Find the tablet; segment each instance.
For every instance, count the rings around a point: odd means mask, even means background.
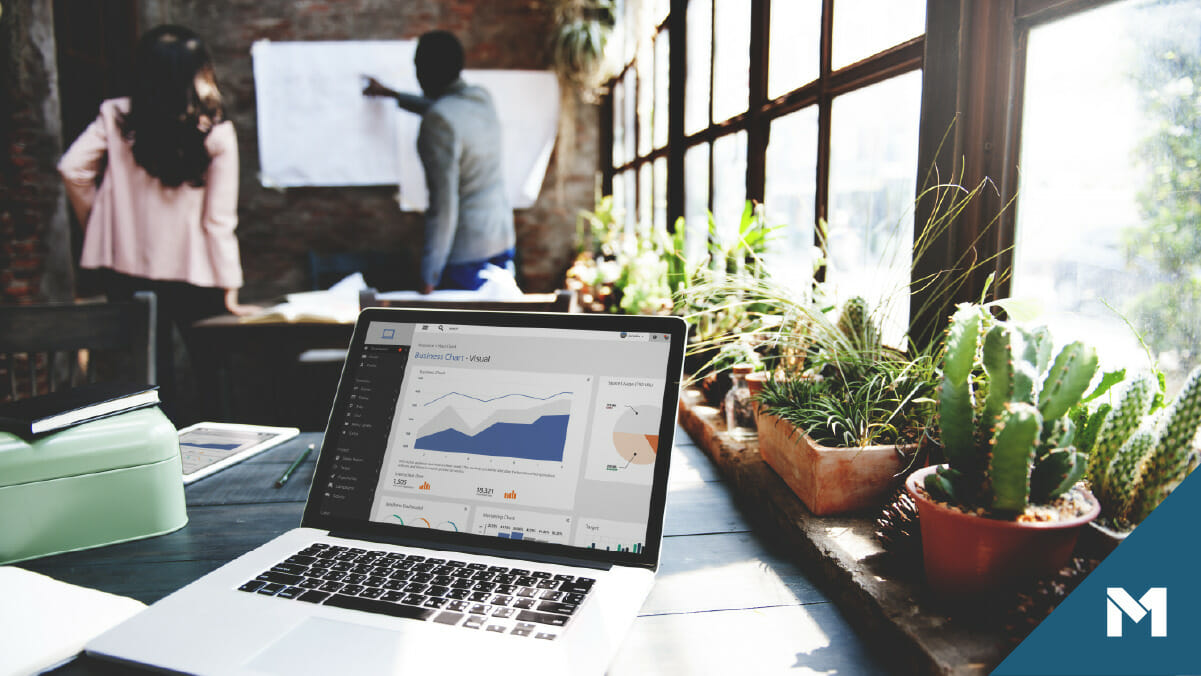
[[[298,428],[210,422],[201,422],[179,430],[179,443],[182,459],[184,484],[188,484],[271,448],[298,435]]]

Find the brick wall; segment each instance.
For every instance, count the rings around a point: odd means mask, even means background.
[[[0,146],[7,155],[0,162],[0,303],[23,303],[70,296],[69,246],[65,235],[66,221],[55,164],[61,151],[58,129],[58,97],[52,86],[54,69],[53,42],[49,28],[48,3],[8,3],[0,19]]]
[[[212,49],[229,116],[238,131],[242,165],[239,232],[246,283],[243,296],[252,301],[307,287],[306,251],[330,252],[365,249],[395,251],[417,262],[421,237],[421,214],[399,212],[392,187],[269,190],[259,186],[254,92],[250,48],[255,41],[413,39],[428,30],[439,28],[453,31],[465,45],[467,68],[543,69],[549,66],[546,40],[551,15],[545,3],[532,0],[410,0],[390,3],[382,0],[304,1],[280,0],[228,0],[197,2],[142,0],[139,19],[143,29],[166,21],[186,25],[202,34]],[[540,198],[533,208],[516,212],[520,282],[528,291],[548,291],[558,287],[571,258],[576,210],[591,207],[597,155],[597,116],[595,107],[581,105],[575,122],[577,143],[570,167],[561,167],[553,157]]]

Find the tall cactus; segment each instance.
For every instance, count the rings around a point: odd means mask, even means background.
[[[1201,425],[1201,369],[1195,369],[1169,409],[1157,442],[1143,463],[1142,470],[1127,519],[1133,523],[1138,523],[1149,514],[1196,464],[1196,458],[1193,452],[1193,442]]]
[[[1118,405],[1107,416],[1091,450],[1089,460],[1089,480],[1102,504],[1103,514],[1119,527],[1129,527],[1140,523],[1201,461],[1194,444],[1201,426],[1201,366],[1191,373],[1181,391],[1169,407],[1151,416],[1147,412],[1156,394],[1152,379],[1144,374],[1131,381]]]
[[[927,477],[925,488],[935,496],[964,505],[982,507],[1001,515],[1022,512],[1028,504],[1045,502],[1059,496],[1077,482],[1085,472],[1085,458],[1072,447],[1059,448],[1066,414],[1079,402],[1097,370],[1098,360],[1094,349],[1081,343],[1072,343],[1061,350],[1050,367],[1050,339],[1045,330],[1031,330],[995,320],[979,306],[962,305],[953,316],[946,337],[939,397],[939,424],[945,453],[950,465]],[[980,401],[973,388],[977,382],[987,391]]]
[[[1139,425],[1149,410],[1153,393],[1152,379],[1146,374],[1139,374],[1129,381],[1116,407],[1110,410],[1092,442],[1087,467],[1087,475],[1093,491],[1101,501],[1103,506],[1110,502],[1108,498],[1111,488],[1108,482],[1108,469],[1118,451]]]

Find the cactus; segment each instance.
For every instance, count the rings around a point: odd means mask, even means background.
[[[1145,374],[1140,374],[1130,381],[1116,407],[1109,411],[1100,427],[1086,449],[1089,453],[1087,472],[1090,485],[1104,506],[1108,501],[1109,487],[1106,483],[1106,478],[1109,467],[1118,451],[1136,429],[1149,410],[1152,394],[1152,380]]]
[[[1060,448],[1075,430],[1067,416],[1080,401],[1097,370],[1098,360],[1094,349],[1079,342],[1063,347],[1050,366],[1050,337],[1044,329],[1030,330],[994,319],[979,306],[961,305],[953,316],[946,337],[939,400],[939,425],[948,465],[926,478],[926,489],[934,496],[967,506],[982,507],[1002,517],[1022,512],[1028,504],[1051,501],[1073,486],[1085,474],[1085,458],[1071,446]],[[987,393],[979,402],[973,387],[978,382]]]
[[[847,301],[836,325],[858,351],[870,351],[878,349],[881,345],[881,338],[879,330],[871,318],[868,303],[864,298],[856,296]]]
[[[1103,514],[1119,527],[1129,527],[1139,524],[1201,461],[1198,450],[1194,445],[1201,426],[1201,366],[1191,373],[1181,391],[1170,406],[1150,416],[1148,410],[1157,393],[1151,378],[1144,373],[1131,382],[1118,405],[1107,417],[1090,452],[1089,463],[1089,480],[1102,504]]]

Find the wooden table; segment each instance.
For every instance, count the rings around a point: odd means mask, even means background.
[[[672,463],[661,564],[655,586],[610,670],[611,674],[638,676],[647,674],[816,673],[863,674],[886,673],[835,608],[788,556],[754,534],[713,465],[680,429]],[[186,488],[189,522],[183,529],[163,536],[24,562],[21,566],[65,581],[152,602],[298,524],[315,463],[314,453],[283,489],[275,489],[272,483],[307,443],[319,443],[321,434],[309,433]],[[118,674],[139,672],[83,656],[53,672],[57,674]]]

